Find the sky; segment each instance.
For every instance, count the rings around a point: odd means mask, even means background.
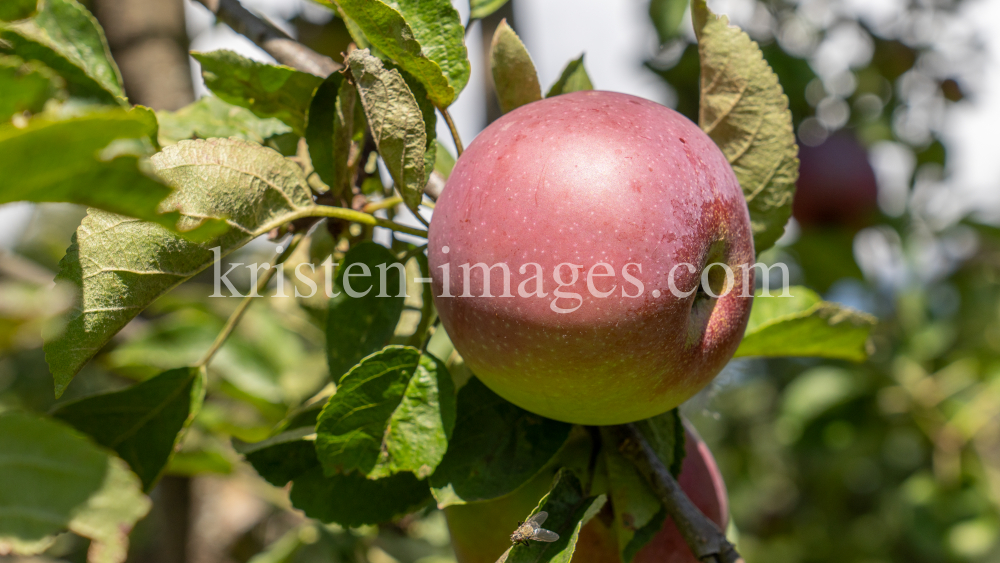
[[[586,67],[596,88],[619,91],[669,104],[670,90],[641,63],[656,51],[655,33],[647,18],[647,0],[513,0],[515,23],[534,60],[544,90],[556,80],[566,63],[584,53]],[[978,33],[983,38],[988,62],[982,72],[976,74],[969,97],[949,110],[941,128],[949,148],[949,167],[944,184],[942,204],[950,206],[952,218],[968,210],[977,210],[984,218],[1000,222],[1000,146],[994,133],[1000,129],[1000,35],[990,28],[1000,19],[1000,0],[969,0],[958,20],[949,27],[951,33]],[[261,61],[273,60],[252,43],[223,26],[213,26],[213,16],[199,4],[186,0],[188,30],[193,50],[230,49]],[[484,86],[485,60],[480,40],[469,40],[468,45],[473,68],[471,80],[451,110],[466,146],[485,125]],[[267,16],[278,24],[302,11],[319,16],[325,10],[306,0],[244,0],[244,5]],[[872,18],[892,19],[902,0],[800,0],[805,2],[834,4],[838,10],[854,11]],[[28,204],[0,205],[0,248],[12,246],[31,211]],[[753,25],[754,12],[752,0],[709,0],[710,7],[743,27]],[[440,119],[438,137],[445,145],[451,146],[449,133]],[[469,12],[466,1],[452,0],[465,21]],[[196,64],[192,59],[199,94],[205,93]],[[846,48],[831,49],[833,58],[850,56]],[[905,166],[888,156],[888,167]],[[469,35],[478,39],[478,23]]]

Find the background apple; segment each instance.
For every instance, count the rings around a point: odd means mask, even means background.
[[[866,151],[849,131],[839,131],[817,146],[799,145],[800,171],[793,203],[793,215],[803,227],[840,226],[859,228],[871,222],[877,210],[877,181]]]
[[[554,471],[543,471],[540,475],[510,495],[491,501],[446,507],[445,511],[458,563],[493,563],[510,545],[509,535],[537,504],[538,500],[548,491]],[[728,525],[728,500],[724,482],[710,451],[701,439],[689,428],[687,432],[687,451],[678,480],[686,494],[703,513],[723,529]],[[610,526],[611,516],[609,503],[602,511],[583,527],[572,559],[572,563],[617,563],[620,559],[614,531]],[[698,563],[672,521],[668,518],[660,532],[634,556],[633,563]]]
[[[708,383],[733,355],[743,333],[753,299],[741,296],[744,282],[753,289],[753,272],[745,276],[739,265],[753,263],[754,251],[747,207],[733,171],[716,145],[692,121],[659,104],[617,92],[582,91],[533,102],[505,115],[480,134],[459,159],[436,207],[428,238],[435,302],[447,332],[471,369],[491,389],[517,405],[547,417],[580,424],[617,424],[654,416],[680,404]],[[705,264],[722,262],[733,268],[735,289],[718,299],[696,290]],[[504,273],[499,266],[489,271],[490,298],[485,296],[483,269],[461,266],[506,264],[511,274],[510,292],[504,296]],[[709,282],[714,294],[722,294],[727,282],[723,268],[714,267]],[[667,283],[672,269],[676,288],[691,295],[678,298]],[[541,270],[544,285],[532,277]]]

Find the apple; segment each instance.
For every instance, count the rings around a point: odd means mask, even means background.
[[[877,209],[877,186],[876,177],[865,150],[850,132],[842,130],[830,136],[822,143],[816,146],[801,145],[799,150],[800,172],[793,204],[793,215],[804,228],[826,226],[845,226],[851,228],[861,228],[870,222]]]
[[[558,420],[595,426],[624,423],[654,416],[677,406],[710,382],[734,354],[744,331],[752,303],[754,250],[747,206],[736,177],[722,152],[703,131],[681,114],[653,102],[619,93],[584,90],[527,104],[503,116],[478,135],[457,162],[436,205],[428,236],[434,299],[445,329],[472,372],[497,394],[529,411]]]
[[[531,481],[510,495],[489,501],[448,507],[444,509],[458,563],[494,563],[510,545],[509,535],[537,504],[539,499],[546,493],[554,475],[553,471],[545,471]],[[687,431],[687,451],[678,480],[685,493],[704,514],[724,530],[728,523],[728,499],[724,482],[713,457],[705,444],[691,429]],[[606,505],[603,510],[582,528],[571,563],[616,563],[620,560],[616,537],[611,525],[610,505]],[[662,529],[634,556],[633,563],[699,563],[687,546],[673,521],[668,517]]]

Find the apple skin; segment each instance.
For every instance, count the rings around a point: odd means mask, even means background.
[[[489,501],[448,507],[444,509],[458,563],[493,563],[510,545],[509,535],[537,504],[539,499],[547,493],[554,473],[544,470],[540,475],[510,495]],[[725,530],[728,523],[728,499],[724,482],[712,455],[702,440],[689,428],[687,432],[687,451],[678,480],[682,488],[694,504],[710,519]],[[606,505],[604,509],[582,528],[571,563],[620,563],[617,542]],[[633,563],[701,563],[690,551],[672,520],[668,517],[663,527],[634,557]]]
[[[838,226],[859,229],[871,223],[877,211],[878,191],[876,177],[865,150],[850,132],[843,130],[832,135],[818,146],[801,145],[799,151],[800,171],[793,203],[793,215],[804,228]]]
[[[437,203],[428,237],[435,306],[456,349],[483,383],[505,399],[542,416],[577,424],[604,425],[624,423],[654,416],[681,404],[710,382],[733,355],[743,335],[752,303],[753,275],[754,250],[747,207],[737,179],[721,151],[695,124],[671,109],[640,98],[612,92],[580,91],[530,103],[505,115],[480,133],[458,160]],[[704,264],[723,262],[733,270],[734,289],[716,300],[698,292],[678,298],[667,283],[675,264],[674,286],[684,292],[698,287]],[[483,270],[473,267],[466,287],[464,265],[506,263],[511,275],[509,297],[503,297],[504,274],[499,266],[490,270],[490,297],[483,297]],[[563,263],[579,265],[577,282],[560,289],[580,298],[555,297],[555,270]],[[538,264],[544,276],[543,297],[533,295],[535,268],[527,263]],[[572,281],[572,265],[560,268],[561,281]],[[608,271],[596,264],[607,263],[615,277],[598,277]],[[588,281],[597,292],[613,292],[600,298],[588,288]],[[622,270],[643,284],[643,292]],[[722,268],[712,270],[725,281]],[[556,312],[578,306],[572,313]]]

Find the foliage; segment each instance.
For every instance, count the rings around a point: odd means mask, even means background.
[[[63,529],[91,539],[92,560],[123,560],[128,530],[150,507],[145,495],[163,475],[256,471],[271,494],[310,517],[256,556],[258,561],[291,561],[312,549],[347,562],[375,541],[354,527],[379,525],[378,541],[444,507],[500,498],[536,479],[556,475],[548,495],[538,501],[560,541],[511,547],[506,561],[569,562],[582,525],[606,504],[621,559],[629,562],[666,520],[666,511],[631,464],[608,445],[607,430],[587,429],[540,417],[503,400],[470,373],[436,321],[429,291],[410,282],[429,275],[422,248],[396,234],[424,232],[398,223],[400,198],[412,213],[432,207],[424,193],[432,172],[446,178],[455,162],[436,140],[436,111],[447,109],[470,79],[464,27],[448,1],[327,1],[360,48],[347,54],[345,71],[326,78],[224,52],[196,53],[212,95],[173,113],[130,108],[97,21],[73,0],[42,0],[35,15],[21,4],[0,30],[0,95],[0,201],[71,202],[90,207],[60,265],[57,279],[76,291],[76,305],[56,323],[57,306],[37,313],[39,323],[28,323],[0,302],[1,343],[18,373],[11,391],[0,392],[0,409],[46,410],[48,415],[0,413],[2,451],[23,453],[55,472],[0,465],[0,507],[48,511],[55,519],[22,523],[0,515],[0,549],[30,554],[47,549]],[[892,295],[897,308],[880,314],[887,324],[797,285],[791,298],[757,296],[745,337],[732,372],[753,371],[742,384],[721,388],[683,408],[721,449],[743,550],[760,561],[806,560],[803,545],[820,560],[973,558],[955,537],[995,534],[995,421],[995,289],[983,282],[982,270],[994,273],[995,243],[942,284],[971,299],[960,299],[962,311],[938,312],[936,286]],[[662,71],[730,161],[747,197],[758,251],[793,261],[809,252],[810,232],[786,246],[772,247],[786,228],[797,171],[794,126],[807,119],[797,59],[773,43],[760,46],[697,0],[692,7],[698,46],[682,49],[678,66]],[[334,297],[256,302],[233,328],[235,300],[205,298],[220,291],[203,270],[234,271],[228,291],[251,292],[264,272],[242,273],[256,249],[248,243],[265,235],[281,242],[284,273],[311,266],[316,286],[330,285]],[[530,53],[505,22],[494,36],[489,60],[500,106],[506,112],[543,97]],[[637,424],[664,463],[677,472],[685,451],[680,414],[673,411]],[[678,32],[683,3],[653,1],[649,5],[661,42],[685,41]],[[35,387],[26,365],[38,365],[37,342],[21,339],[22,326],[46,325],[45,355],[54,379]],[[569,63],[546,96],[594,88],[581,57]],[[350,268],[387,271],[386,285],[349,283]],[[803,267],[801,275],[813,288],[836,287],[818,268]],[[472,18],[486,17],[504,2],[471,1]],[[305,143],[294,157],[270,148],[281,138]],[[717,420],[698,409],[709,402],[726,416]],[[379,162],[394,181],[387,190],[378,179]],[[920,156],[931,163],[944,158],[929,147]],[[42,282],[18,280],[18,288],[44,288]],[[977,237],[996,242],[995,234],[979,229]],[[321,265],[340,265],[325,278]],[[393,229],[388,241],[374,226]],[[68,400],[53,406],[52,391]]]

